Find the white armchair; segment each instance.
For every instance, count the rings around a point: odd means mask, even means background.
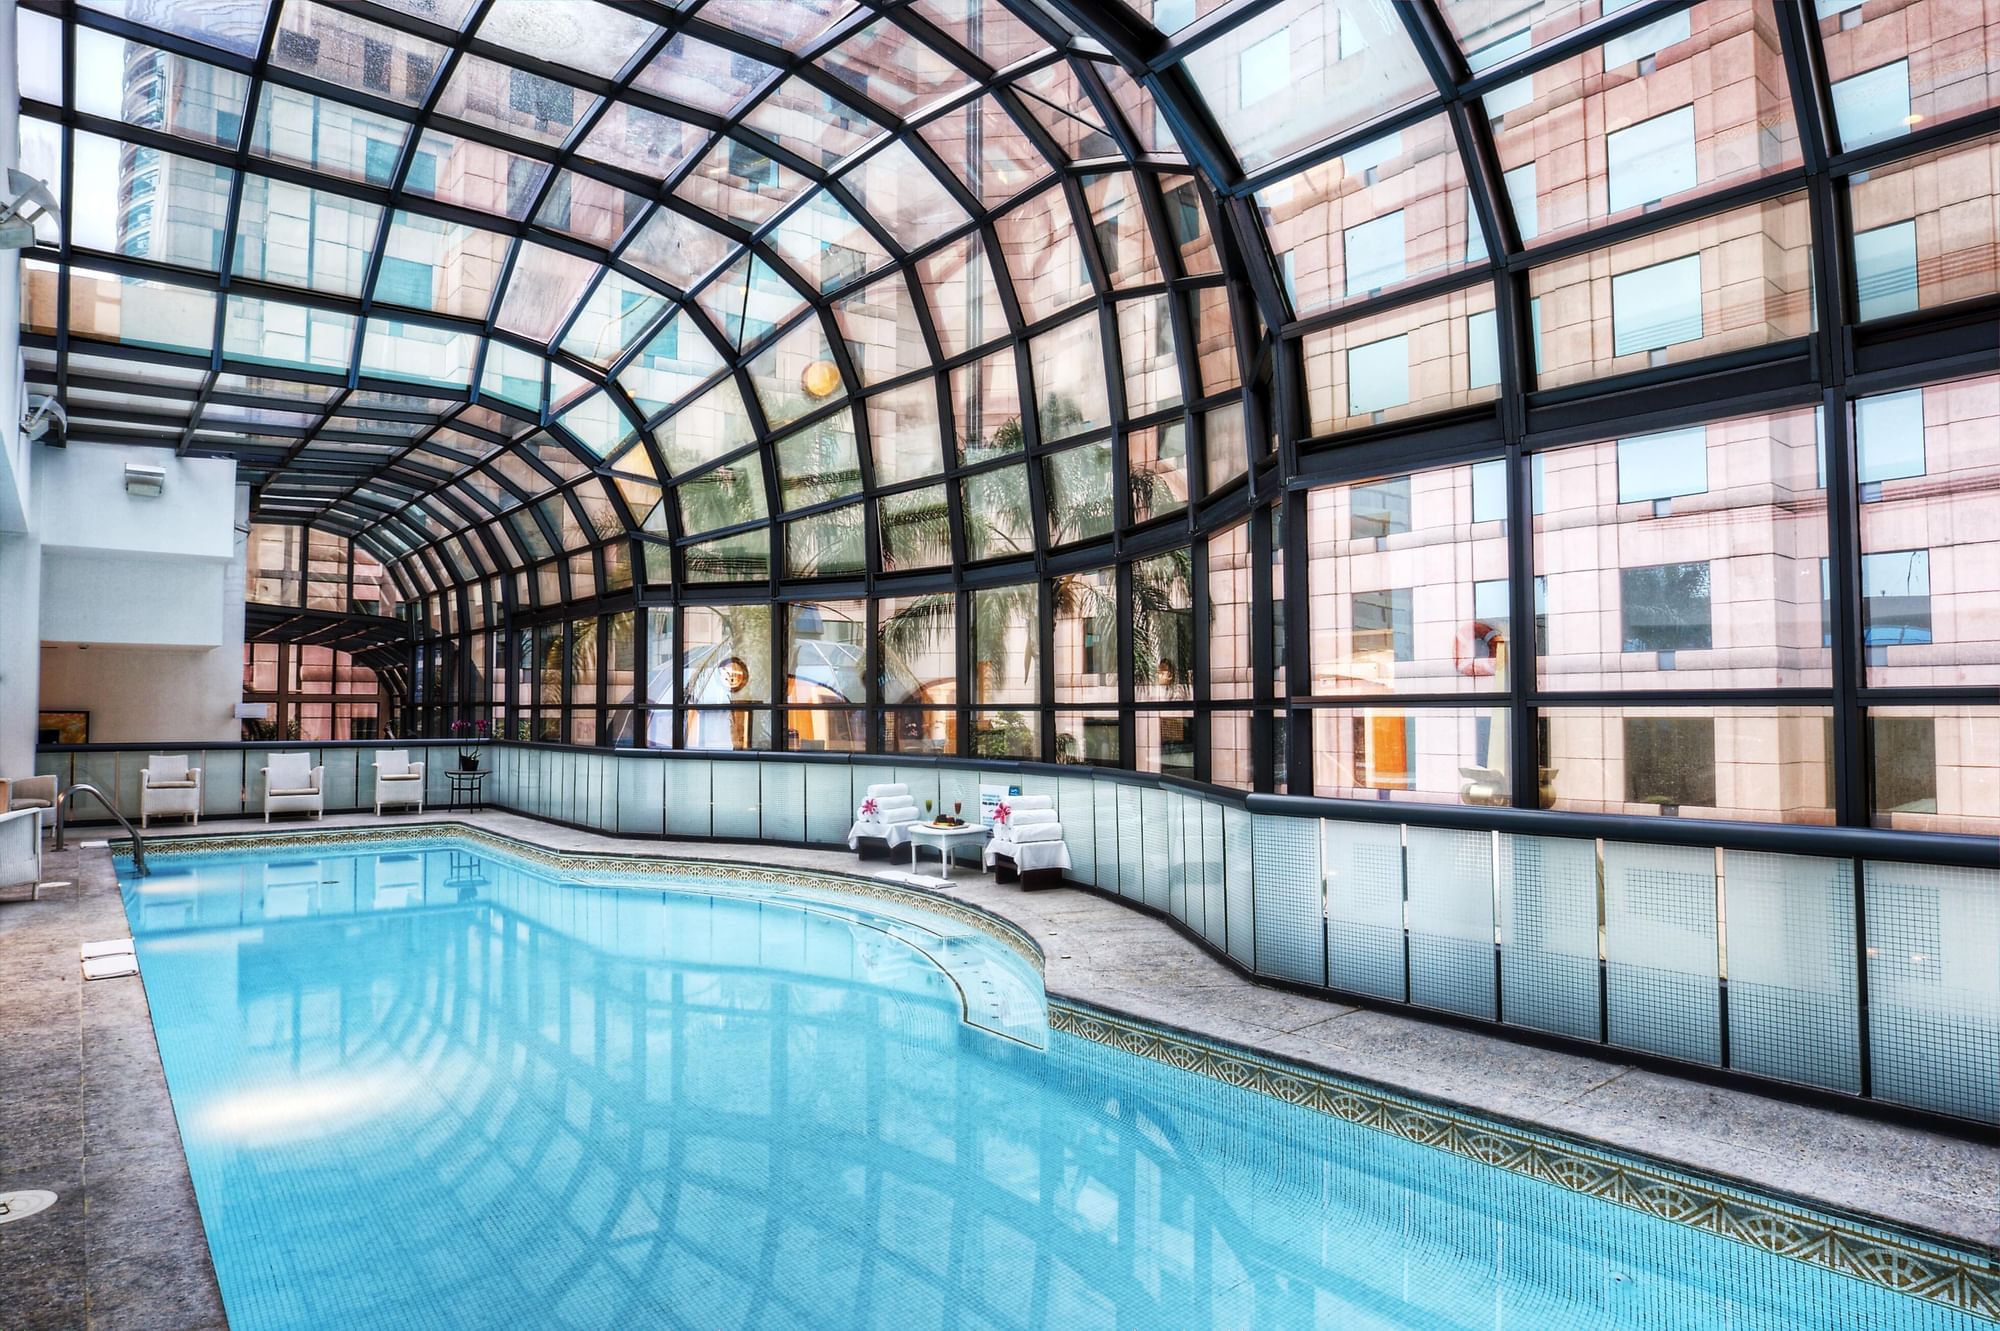
[[[151,816],[187,816],[198,826],[202,801],[201,768],[189,766],[186,755],[150,755],[147,767],[140,772],[140,797],[141,829],[147,828]]]
[[[381,816],[384,805],[413,806],[420,815],[423,810],[425,763],[409,761],[407,750],[386,750],[377,752],[373,765],[375,773],[375,814]]]
[[[11,779],[8,809],[0,812],[27,809],[37,809],[53,810],[57,795],[57,778],[53,775],[37,775]]]
[[[267,824],[273,813],[310,813],[318,817],[324,812],[323,767],[311,766],[311,754],[304,752],[273,753],[263,771],[265,781],[264,814]]]

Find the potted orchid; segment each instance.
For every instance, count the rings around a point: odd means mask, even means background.
[[[485,719],[475,720],[461,719],[453,722],[450,728],[451,735],[459,744],[458,756],[460,769],[467,772],[479,771],[479,756],[476,745],[490,737],[489,723]]]

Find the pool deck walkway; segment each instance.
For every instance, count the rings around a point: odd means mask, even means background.
[[[1552,1050],[1400,1012],[1347,1005],[1252,983],[1160,921],[1087,890],[1028,891],[958,868],[947,891],[1016,923],[1044,948],[1049,993],[1387,1087],[1801,1198],[1819,1207],[1923,1231],[2000,1257],[2000,1147],[1652,1071],[1617,1060]],[[73,846],[47,859],[47,876],[69,885],[43,889],[40,902],[0,898],[0,1189],[46,1188],[61,1196],[46,1214],[0,1227],[0,1327],[134,1331],[206,1331],[226,1325],[138,978],[80,982],[79,944],[129,934],[107,850]],[[848,871],[881,869],[836,852],[772,846],[620,839],[501,813],[388,817],[328,815],[323,828],[457,821],[560,850],[678,856]],[[201,835],[266,830],[261,820],[213,820],[191,830]]]

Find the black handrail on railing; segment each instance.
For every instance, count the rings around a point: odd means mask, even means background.
[[[73,783],[65,790],[59,793],[55,803],[54,849],[61,852],[66,847],[66,813],[70,798],[80,792],[93,796],[124,829],[132,843],[135,872],[143,876],[149,872],[145,861],[143,837],[116,808],[100,789],[88,783]]]

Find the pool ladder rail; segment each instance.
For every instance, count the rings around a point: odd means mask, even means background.
[[[61,852],[65,847],[66,815],[69,799],[81,792],[92,796],[112,815],[131,840],[135,872],[143,876],[149,872],[146,864],[142,835],[98,788],[88,783],[74,783],[58,795],[55,805],[55,824],[54,849]]]

